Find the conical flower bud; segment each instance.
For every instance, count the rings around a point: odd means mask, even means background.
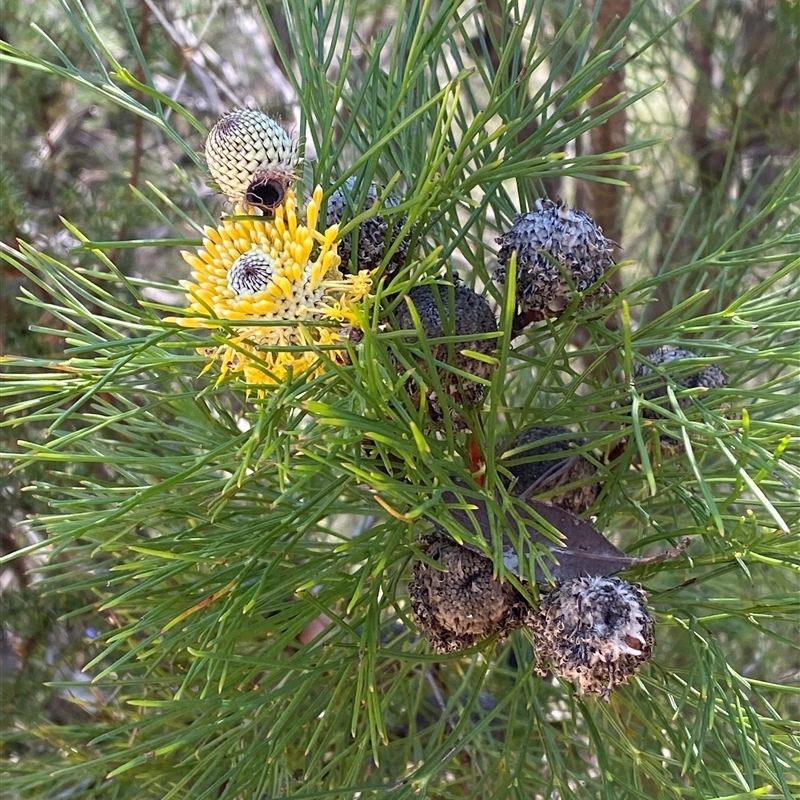
[[[234,205],[249,206],[271,211],[283,202],[287,190],[295,180],[295,169],[298,163],[298,145],[276,121],[258,110],[244,108],[234,110],[224,115],[210,131],[205,144],[205,158],[212,175],[222,191]]]

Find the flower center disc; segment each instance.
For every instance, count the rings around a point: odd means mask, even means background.
[[[275,262],[261,249],[256,247],[238,257],[230,269],[228,275],[228,286],[235,293],[237,297],[254,295],[267,289],[275,270]]]

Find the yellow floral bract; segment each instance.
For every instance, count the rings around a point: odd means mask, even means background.
[[[316,346],[333,346],[344,341],[344,333],[326,323],[337,321],[350,327],[358,325],[353,305],[368,295],[371,285],[369,272],[345,276],[340,272],[336,241],[339,226],[332,226],[321,232],[316,229],[322,197],[322,187],[317,187],[306,209],[306,223],[299,221],[295,193],[289,189],[283,205],[276,209],[274,218],[246,217],[238,206],[234,217],[224,218],[218,228],[206,227],[203,248],[196,253],[181,253],[192,269],[192,281],[182,282],[189,299],[189,315],[173,320],[186,327],[223,328],[231,334],[229,343],[197,351],[221,363],[221,378],[230,373],[242,372],[248,384],[269,385],[310,370],[319,372],[322,367]],[[243,326],[221,326],[219,321],[240,321],[251,323]],[[252,324],[259,321],[272,324]]]

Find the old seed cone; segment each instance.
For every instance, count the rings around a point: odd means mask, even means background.
[[[520,333],[528,324],[548,318],[558,317],[568,305],[573,291],[584,292],[603,278],[606,270],[614,264],[612,242],[603,235],[602,230],[586,212],[566,206],[562,201],[546,199],[537,200],[536,210],[521,214],[516,217],[510,230],[495,240],[501,246],[498,255],[499,265],[493,276],[498,283],[504,284],[512,254],[517,253],[517,278],[516,285],[517,313],[513,329],[515,333]],[[600,287],[601,293],[608,290]]]
[[[466,350],[489,355],[496,351],[495,338],[483,338],[482,334],[497,332],[496,318],[487,300],[465,285],[454,286],[440,285],[423,285],[411,289],[408,296],[415,306],[427,338],[432,339],[455,335],[463,336],[476,335],[477,339],[446,344],[434,344],[431,349],[435,359],[448,364],[458,370],[486,379],[491,375],[494,365],[465,354]],[[442,367],[438,372],[439,382],[454,404],[474,409],[482,403],[485,392],[484,385],[464,378]],[[402,330],[414,330],[414,322],[409,306],[404,302],[395,311],[396,327]],[[435,391],[430,389],[428,395],[431,417],[438,422],[443,418],[443,408]],[[460,426],[463,422],[453,414],[454,422]],[[418,393],[418,389],[411,389],[413,396]]]
[[[382,265],[387,250],[400,238],[406,218],[392,217],[393,221],[377,213],[361,223],[357,230],[357,265],[351,268],[351,258],[353,250],[353,233],[348,233],[339,240],[339,253],[344,271],[374,270]],[[344,224],[355,216],[376,206],[379,199],[379,189],[374,183],[370,185],[361,208],[355,208],[356,175],[345,180],[344,185],[331,194],[327,202],[327,225]],[[405,264],[411,239],[411,232],[407,232],[386,265],[384,274],[388,282]],[[394,192],[383,199],[383,206],[389,208],[398,206],[402,199]]]
[[[526,493],[533,497],[561,486],[580,482],[582,484],[543,499],[546,503],[556,506],[577,515],[583,514],[592,504],[598,495],[600,487],[596,480],[587,480],[596,473],[594,465],[583,456],[572,451],[569,444],[582,445],[584,440],[571,434],[568,428],[561,426],[547,427],[530,427],[517,435],[505,452],[520,450],[512,456],[499,455],[501,464],[509,470],[517,480],[512,490],[515,495]],[[524,460],[547,455],[557,456],[544,460]]]
[[[501,583],[493,576],[492,561],[485,556],[459,545],[444,533],[438,532],[423,538],[420,543],[426,554],[444,567],[444,572],[422,561],[415,562],[413,569],[414,577],[409,587],[413,617],[417,625],[428,634],[433,650],[439,653],[449,653],[469,648],[481,640],[497,633],[502,639],[512,630],[524,624],[533,612],[520,593],[508,583]]]
[[[531,625],[540,674],[546,674],[549,666],[558,675],[575,682],[582,692],[597,694],[607,700],[612,689],[628,680],[652,657],[655,642],[654,621],[647,607],[647,597],[642,589],[615,577],[585,576],[561,583],[542,597],[539,609]]]

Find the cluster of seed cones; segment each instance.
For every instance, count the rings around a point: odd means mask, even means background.
[[[560,582],[551,590],[543,594],[538,608],[532,607],[521,593],[508,582],[502,583],[495,577],[491,560],[437,532],[419,540],[426,556],[441,565],[442,570],[421,560],[414,563],[414,576],[409,588],[415,622],[427,632],[433,649],[439,653],[452,653],[471,647],[487,637],[496,636],[502,640],[513,630],[525,626],[531,631],[536,649],[538,672],[544,676],[549,668],[555,673],[576,683],[582,692],[597,694],[606,699],[613,688],[624,682],[652,657],[655,642],[654,621],[647,607],[647,597],[643,590],[618,578],[602,575],[589,575]]]
[[[607,574],[588,574],[558,582],[544,594],[536,610],[512,584],[499,582],[491,559],[454,541],[441,529],[419,540],[426,559],[415,562],[410,594],[414,619],[439,653],[459,652],[494,634],[502,638],[517,627],[527,626],[533,633],[540,665],[576,682],[582,690],[605,696],[653,655],[654,625],[643,590]],[[531,211],[518,215],[496,242],[500,245],[494,281],[504,287],[514,274],[516,309],[511,332],[517,335],[536,322],[557,319],[567,312],[611,296],[604,279],[614,263],[613,244],[587,213],[544,198]],[[429,345],[438,368],[437,376],[424,376],[424,363],[419,361],[422,378],[406,386],[416,404],[425,403],[434,426],[448,417],[458,430],[467,428],[464,410],[478,411],[483,405],[486,384],[494,369],[498,324],[490,302],[451,275],[445,281],[413,287],[386,324],[407,332],[411,344],[421,331],[429,341],[450,337],[450,343]],[[207,164],[217,184],[234,205],[268,214],[280,206],[295,180],[299,162],[297,143],[271,118],[253,109],[239,109],[223,117],[210,132],[205,149]],[[601,493],[592,458],[583,440],[563,425],[523,429],[497,457],[510,479],[506,489],[523,500],[535,496],[573,515],[586,514]],[[327,224],[345,226],[357,217],[362,222],[337,241],[343,273],[374,275],[386,288],[413,258],[414,232],[398,209],[403,199],[352,177],[327,196]],[[725,374],[715,365],[686,370],[686,360],[697,358],[691,351],[666,345],[650,353],[633,377],[642,384],[646,418],[658,416],[651,406],[667,403],[664,373],[677,372],[676,385],[687,388],[725,386]],[[682,397],[679,404],[685,409],[692,400]]]

